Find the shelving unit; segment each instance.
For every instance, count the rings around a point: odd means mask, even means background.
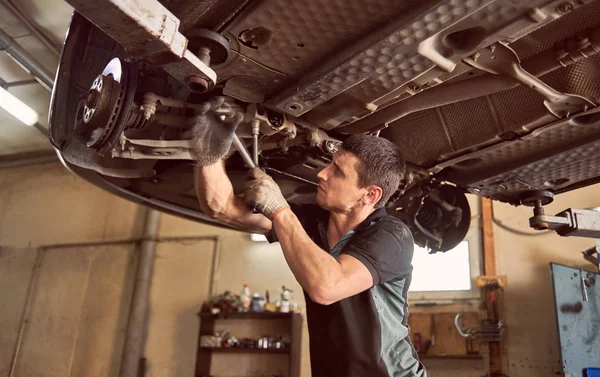
[[[202,377],[211,375],[212,359],[214,354],[243,354],[272,355],[275,357],[288,357],[288,372],[287,377],[299,377],[300,371],[301,338],[302,332],[302,316],[297,313],[292,313],[250,312],[248,313],[232,313],[220,315],[211,315],[207,313],[200,313],[200,329],[198,338],[198,342],[195,377]],[[290,341],[289,347],[284,349],[274,349],[231,347],[233,348],[217,347],[200,347],[200,337],[203,335],[213,335],[218,326],[224,324],[223,321],[247,322],[247,326],[252,327],[252,323],[257,323],[254,321],[268,321],[271,320],[288,321],[287,329],[289,333],[273,333],[268,335],[280,335],[287,336]],[[243,375],[244,371],[240,371],[240,375]],[[260,327],[264,330],[264,325]],[[237,336],[235,333],[231,335]]]
[[[230,353],[260,353],[267,354],[271,353],[276,354],[286,354],[290,353],[290,349],[271,349],[253,348],[233,347],[235,348],[217,347],[199,347],[199,352],[207,352]]]

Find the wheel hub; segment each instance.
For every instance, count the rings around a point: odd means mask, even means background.
[[[122,120],[120,116],[131,100],[132,96],[125,96],[128,91],[135,90],[135,83],[130,82],[128,65],[116,57],[107,64],[102,73],[95,78],[86,96],[79,104],[76,118],[75,129],[78,136],[88,147],[96,149],[102,153],[110,149],[118,138],[116,134],[121,132],[123,127]]]

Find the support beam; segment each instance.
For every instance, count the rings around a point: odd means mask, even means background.
[[[496,276],[496,267],[495,252],[493,232],[493,203],[491,199],[482,197],[481,201],[483,240],[484,264],[484,274],[487,276]],[[502,289],[499,287],[489,287],[487,286],[481,289],[488,320],[495,322],[500,321],[499,314],[498,295],[502,296]],[[489,342],[489,375],[492,377],[499,377],[504,375],[502,369],[502,357],[501,342]]]
[[[484,274],[487,276],[496,276],[496,269],[495,252],[493,230],[493,215],[492,200],[488,198],[482,198],[481,208],[482,214],[482,218],[484,261]]]

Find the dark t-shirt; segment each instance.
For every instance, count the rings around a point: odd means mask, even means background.
[[[374,286],[368,290],[329,305],[315,304],[305,292],[306,306],[310,344],[312,377],[372,377],[427,376],[410,341],[407,324],[408,312],[407,294],[412,274],[413,239],[410,230],[401,220],[387,214],[384,208],[376,210],[353,231],[348,234],[330,250],[327,241],[327,224],[330,213],[315,205],[291,206],[307,233],[316,244],[334,257],[344,254],[353,256],[365,265],[373,277]],[[277,240],[274,231],[270,240]]]

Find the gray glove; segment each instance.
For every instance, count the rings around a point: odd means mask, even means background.
[[[209,103],[206,103],[206,110],[202,111],[200,115],[196,117],[196,121],[192,129],[192,148],[198,165],[205,166],[215,164],[228,154],[230,150],[232,142],[232,136],[243,119],[243,114],[232,104],[225,102],[223,97],[218,97]],[[227,116],[223,115],[218,115],[214,112],[221,109],[230,109],[232,113]]]
[[[250,205],[256,208],[265,216],[271,220],[283,209],[289,207],[289,205],[283,196],[279,187],[271,177],[259,168],[254,168],[247,174],[245,185],[245,199]]]

